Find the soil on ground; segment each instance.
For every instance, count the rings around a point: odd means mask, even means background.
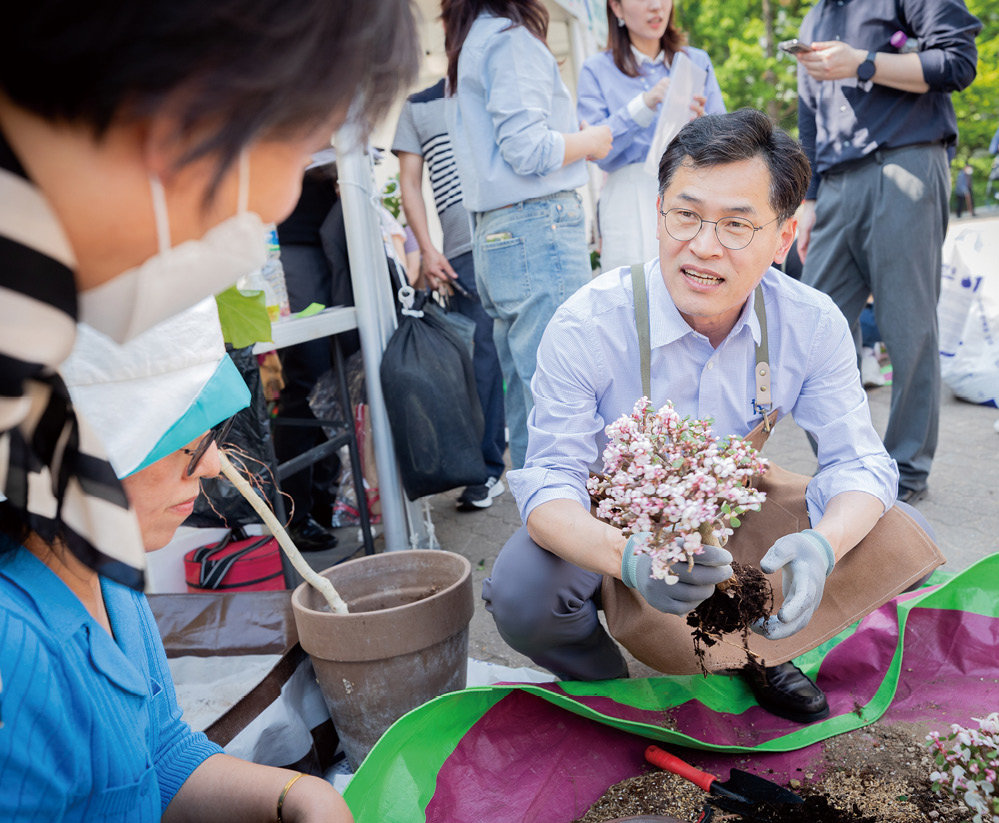
[[[933,794],[929,778],[934,763],[924,740],[930,728],[923,724],[900,723],[891,725],[876,724],[825,741],[823,767],[815,771],[803,771],[784,785],[804,798],[805,805],[788,806],[781,810],[757,808],[757,818],[716,812],[713,821],[755,820],[773,823],[965,823],[973,816],[967,806]],[[669,815],[684,821],[697,821],[708,795],[684,779],[650,767],[648,772],[613,785],[576,823],[602,823],[639,814]],[[754,772],[750,756],[737,767]],[[696,764],[696,753],[681,752],[682,756]],[[771,775],[763,771],[759,776],[771,779]],[[729,775],[720,773],[719,779],[725,780]]]

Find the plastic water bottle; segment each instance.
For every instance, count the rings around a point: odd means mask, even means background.
[[[261,270],[261,274],[266,285],[264,289],[266,297],[268,311],[272,322],[277,321],[279,317],[290,315],[289,301],[284,273],[280,258],[280,247],[276,227],[271,224],[268,236],[268,249],[267,260]]]

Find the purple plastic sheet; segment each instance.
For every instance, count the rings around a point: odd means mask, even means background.
[[[514,692],[499,702],[465,735],[439,772],[436,793],[427,808],[427,821],[434,823],[567,823],[580,816],[611,784],[645,771],[644,750],[649,741],[578,716],[528,693]],[[999,707],[999,682],[996,650],[999,646],[999,620],[960,611],[919,608],[909,614],[896,697],[879,722],[887,724],[903,722],[945,731],[953,721],[965,724]],[[896,648],[898,628],[894,602],[867,616],[857,631],[825,656],[817,680],[828,695],[833,715],[844,714],[869,701],[881,683]],[[692,701],[669,711],[679,730],[706,742],[749,747],[799,728],[754,706],[739,716],[715,713]],[[724,777],[733,766],[783,782],[806,771],[821,771],[824,742],[786,753],[718,753],[680,749],[677,753],[704,769]],[[662,725],[662,712],[644,712],[603,697],[583,697],[578,701],[611,716]]]

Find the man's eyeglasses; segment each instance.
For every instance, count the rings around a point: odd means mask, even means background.
[[[700,215],[693,211],[681,208],[674,208],[665,212],[659,211],[663,215],[666,230],[671,237],[682,242],[690,241],[696,237],[704,223],[713,223],[716,236],[721,245],[731,250],[741,250],[750,244],[757,232],[779,219],[776,217],[761,226],[757,226],[747,219],[739,217],[725,217],[717,221],[704,220]]]
[[[182,448],[183,453],[192,457],[187,466],[185,473],[187,477],[193,476],[201,460],[214,442],[221,447],[228,435],[233,425],[235,417],[232,417],[215,426],[204,435],[194,449]]]

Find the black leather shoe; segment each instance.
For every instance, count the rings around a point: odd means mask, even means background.
[[[926,486],[920,489],[912,488],[900,485],[898,489],[897,500],[907,503],[911,505],[923,499],[927,492]]]
[[[300,524],[293,524],[288,531],[297,548],[302,552],[315,552],[327,550],[336,547],[338,540],[336,535],[322,526],[310,516]]]
[[[800,723],[809,723],[824,719],[829,716],[830,711],[824,692],[796,666],[790,661],[776,666],[746,671],[747,680],[757,701],[761,706],[774,715]]]

